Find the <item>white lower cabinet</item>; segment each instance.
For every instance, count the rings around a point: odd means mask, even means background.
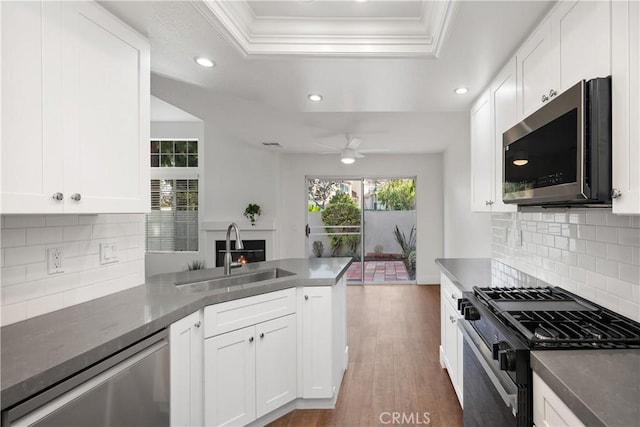
[[[306,399],[322,399],[335,398],[339,390],[348,361],[348,349],[346,339],[346,285],[344,277],[340,282],[333,286],[306,287],[302,289],[301,311],[302,315],[302,331],[301,335],[302,351],[302,397]]]
[[[203,424],[203,344],[202,309],[172,324],[170,328],[170,420],[171,426],[198,426]]]
[[[533,398],[534,424],[538,427],[564,427],[562,426],[580,427],[584,425],[578,418],[535,372],[533,372]]]
[[[245,425],[296,398],[296,314],[285,316],[206,339],[204,344],[205,364],[204,392],[205,400],[205,426]]]
[[[443,274],[441,274],[441,338],[440,359],[441,367],[446,368],[461,406],[463,405],[463,337],[462,332],[458,329],[457,322],[461,317],[457,309],[457,300],[461,297],[461,293],[457,287]]]

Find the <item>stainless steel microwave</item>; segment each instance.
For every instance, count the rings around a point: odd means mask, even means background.
[[[503,134],[503,202],[525,205],[573,205],[606,204],[611,203],[611,76],[580,82],[562,93]]]

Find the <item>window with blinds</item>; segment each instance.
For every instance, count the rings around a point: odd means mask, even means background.
[[[198,202],[199,192],[197,146],[197,141],[191,140],[153,140],[151,144],[151,163],[152,177],[150,185],[151,199],[151,213],[147,214],[146,227],[146,247],[148,252],[169,252],[198,251]]]

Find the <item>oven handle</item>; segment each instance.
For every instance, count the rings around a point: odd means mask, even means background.
[[[469,325],[467,321],[458,322],[458,327],[462,332],[470,347],[483,369],[502,399],[506,406],[511,408],[515,416],[517,413],[517,393],[509,393],[505,388],[491,367],[488,363],[478,347],[478,345],[483,345],[482,339],[473,328]]]

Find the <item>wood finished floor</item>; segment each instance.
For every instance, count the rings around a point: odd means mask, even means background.
[[[347,288],[349,364],[343,380],[336,408],[332,410],[296,410],[271,423],[268,427],[360,426],[381,425],[462,426],[462,412],[446,372],[440,367],[438,351],[440,336],[440,286],[394,285],[370,285],[366,286],[351,286]],[[405,422],[391,423],[392,412],[405,413]],[[422,418],[425,412],[429,413],[428,418]],[[406,422],[412,418],[418,422]]]

